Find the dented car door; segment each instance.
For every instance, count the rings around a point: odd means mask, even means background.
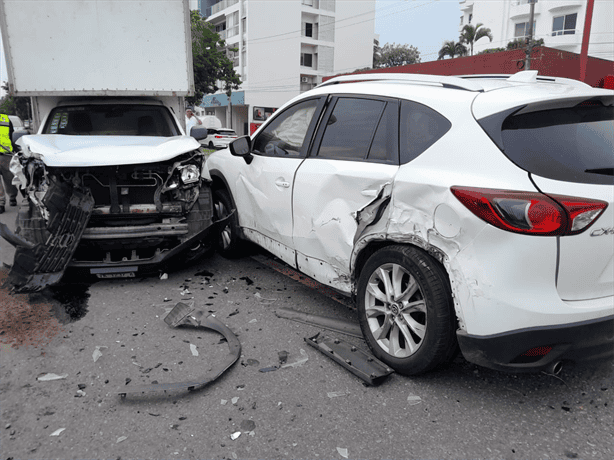
[[[244,235],[249,239],[264,247],[290,265],[295,266],[295,253],[292,247],[292,192],[296,170],[304,160],[317,118],[316,113],[320,114],[324,102],[323,98],[313,98],[292,106],[278,115],[255,136],[252,149],[253,158],[250,164],[243,165],[243,172],[236,179],[236,193],[237,207],[241,209],[240,222]]]
[[[311,154],[301,165],[296,174],[293,199],[294,231],[294,243],[297,253],[297,263],[299,269],[314,278],[344,292],[350,292],[350,259],[354,245],[361,232],[382,218],[389,200],[393,180],[399,166],[398,145],[398,101],[391,99],[352,97],[333,97],[316,136]],[[371,212],[361,212],[368,207]]]

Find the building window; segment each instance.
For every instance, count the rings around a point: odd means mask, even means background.
[[[553,29],[552,36],[563,35],[568,35],[575,34],[576,25],[577,17],[577,13],[574,13],[563,16],[555,17],[553,19]]]
[[[300,65],[303,66],[308,67],[312,67],[312,59],[313,55],[310,53],[301,53]]]
[[[305,23],[305,36],[308,37],[313,37],[313,24],[311,23]]]
[[[302,0],[302,4],[308,6],[313,6],[313,0]]]
[[[514,37],[524,37],[529,35],[530,33],[529,26],[529,22],[522,22],[524,23],[519,23],[515,24],[515,32]],[[536,21],[534,21],[533,24],[533,36],[535,33],[535,29]]]
[[[460,18],[460,25],[462,26],[463,25],[463,21],[464,17],[462,15]]]
[[[472,13],[470,13],[468,19],[468,24],[471,24],[472,18]]]

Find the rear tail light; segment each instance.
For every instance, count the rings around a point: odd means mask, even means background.
[[[530,349],[513,359],[511,363],[519,364],[523,364],[530,363],[538,361],[552,351],[553,346],[548,345],[546,346],[541,346]]]
[[[453,186],[451,190],[455,197],[477,216],[498,228],[516,233],[547,236],[558,236],[578,234],[589,228],[607,207],[607,203],[602,201],[558,195],[547,195],[536,192],[526,192]]]
[[[223,136],[217,135],[213,137],[217,138],[215,139],[219,139],[223,138]]]

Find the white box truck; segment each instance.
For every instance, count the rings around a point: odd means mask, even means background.
[[[161,270],[181,253],[182,261],[199,257],[217,240],[217,231],[227,219],[214,224],[210,182],[199,140],[207,136],[206,128],[194,128],[189,136],[185,135],[184,97],[194,93],[189,0],[126,1],[122,0],[0,0],[0,19],[11,95],[31,97],[35,134],[20,137],[10,167],[27,202],[19,210],[15,234],[5,227],[0,228],[3,237],[16,246],[16,254],[9,277],[16,291],[36,291],[59,281],[67,268],[79,269],[98,277],[131,277],[144,272]]]

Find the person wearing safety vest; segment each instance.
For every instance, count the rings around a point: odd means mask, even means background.
[[[5,189],[9,196],[11,206],[17,206],[17,188],[12,184],[13,176],[9,168],[10,163],[14,150],[12,142],[13,126],[8,115],[4,114],[0,114],[0,202],[0,213],[5,212],[6,199],[5,196]],[[4,188],[2,183],[4,181]]]

